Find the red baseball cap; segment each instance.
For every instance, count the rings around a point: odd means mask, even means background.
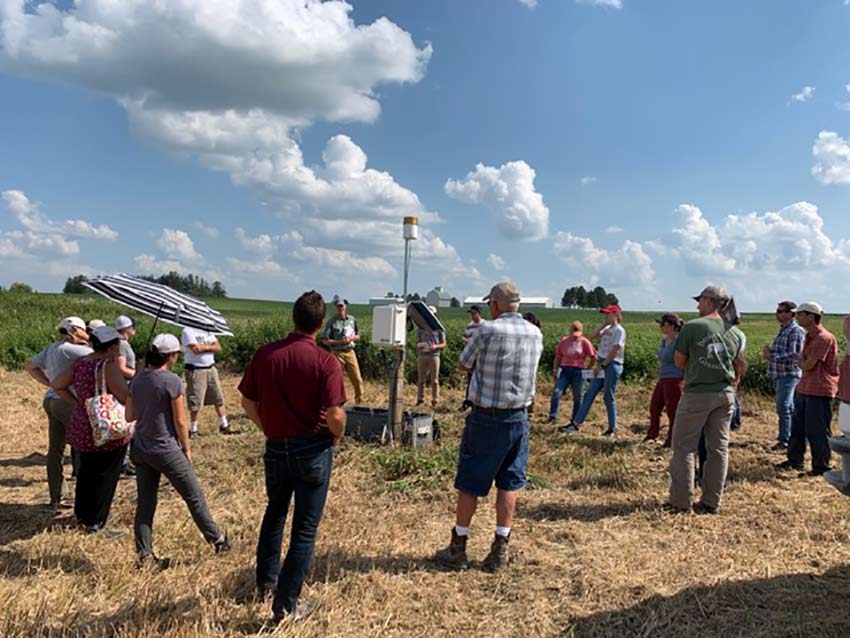
[[[621,314],[621,310],[619,306],[615,305],[613,305],[600,309],[600,313],[608,314],[610,313],[614,313]]]

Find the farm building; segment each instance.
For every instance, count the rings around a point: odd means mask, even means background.
[[[383,297],[370,297],[368,302],[370,306],[379,306],[392,304],[397,303],[404,303],[404,301],[401,297],[389,296],[385,296]]]
[[[520,306],[523,309],[546,308],[551,307],[551,299],[547,297],[527,297],[523,296],[521,299]],[[463,301],[463,307],[467,308],[472,305],[486,306],[486,302],[483,301],[483,295],[481,296],[466,297]]]
[[[428,305],[433,306],[438,308],[443,307],[450,307],[451,305],[452,296],[441,287],[437,286],[426,294],[425,301]]]

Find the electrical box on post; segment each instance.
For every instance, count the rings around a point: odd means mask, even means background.
[[[406,306],[402,304],[391,304],[383,306],[377,306],[373,309],[372,322],[372,343],[378,347],[396,349],[403,349],[406,342]]]

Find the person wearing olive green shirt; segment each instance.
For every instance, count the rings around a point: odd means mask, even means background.
[[[675,364],[685,370],[684,392],[676,412],[672,444],[673,454],[670,463],[670,485],[669,508],[679,513],[693,510],[698,513],[716,514],[719,510],[721,496],[728,467],[728,450],[730,423],[734,409],[735,389],[745,369],[743,354],[745,339],[741,331],[731,325],[720,316],[730,299],[725,290],[717,286],[707,286],[695,299],[698,303],[699,318],[686,322],[680,333],[676,347]],[[701,433],[705,434],[708,455],[704,471],[701,500],[693,505],[694,457]]]
[[[355,318],[347,313],[347,300],[335,295],[332,300],[337,309],[337,315],[327,321],[322,336],[322,344],[326,346],[340,363],[343,370],[348,376],[354,388],[355,398],[354,405],[361,405],[363,396],[363,383],[355,350],[355,345],[361,339]]]

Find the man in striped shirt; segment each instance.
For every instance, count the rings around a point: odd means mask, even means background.
[[[520,295],[513,283],[505,282],[495,285],[484,299],[488,304],[493,320],[481,325],[460,356],[459,368],[472,373],[468,395],[471,406],[462,437],[455,486],[458,491],[455,526],[452,530],[450,546],[436,553],[437,562],[462,570],[469,566],[466,550],[466,541],[478,498],[486,496],[495,480],[497,489],[496,510],[496,534],[489,553],[484,562],[484,567],[492,571],[503,569],[508,563],[507,548],[516,505],[517,491],[525,486],[528,455],[528,425],[527,407],[533,402],[537,369],[542,350],[542,335],[539,328],[524,320],[518,312]]]

